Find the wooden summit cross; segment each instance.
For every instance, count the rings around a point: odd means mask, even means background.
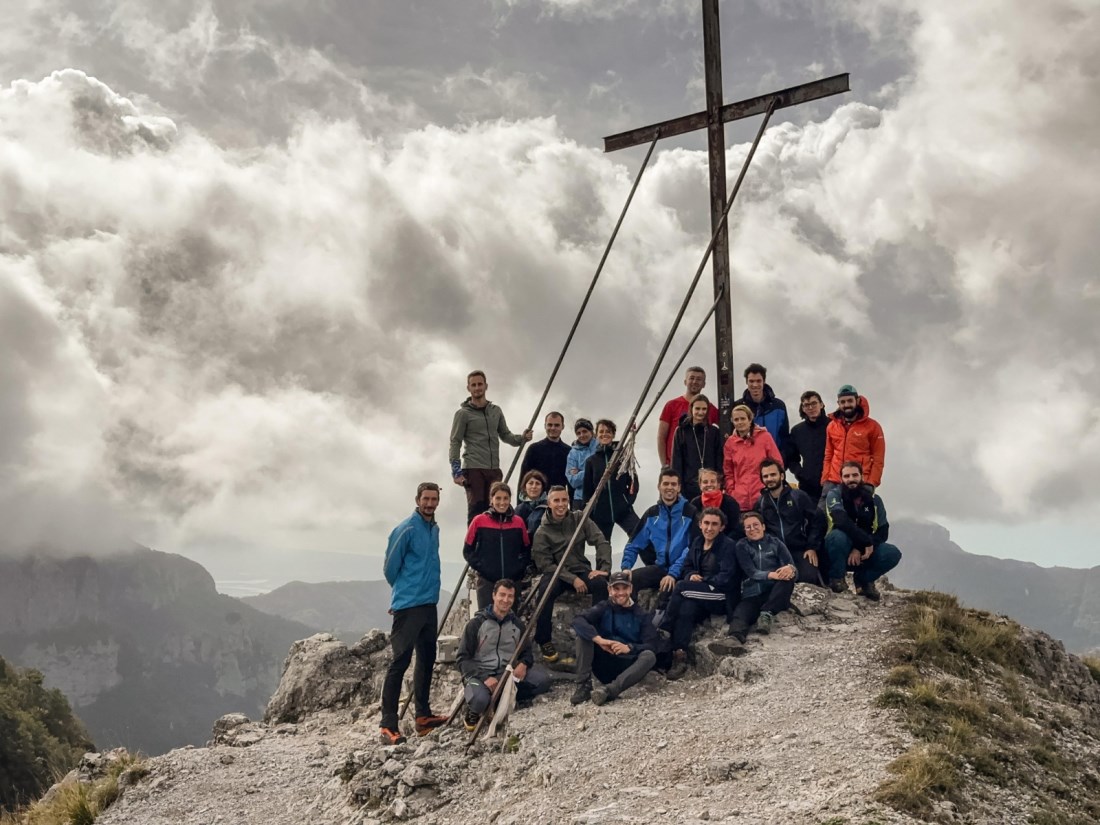
[[[708,133],[711,220],[712,232],[721,224],[726,202],[725,140],[724,123],[765,113],[774,100],[775,110],[849,91],[849,75],[845,73],[733,103],[723,105],[719,15],[718,0],[702,0],[706,103],[706,110],[610,136],[604,139],[604,151],[609,152],[653,141],[655,137],[665,138],[706,128]],[[724,436],[731,431],[730,413],[735,392],[732,379],[731,295],[729,287],[729,260],[727,231],[724,225],[715,242],[712,261],[715,299],[722,295],[715,312],[718,402],[720,425]]]

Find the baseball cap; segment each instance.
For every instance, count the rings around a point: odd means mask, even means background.
[[[837,393],[837,398],[845,396],[850,396],[859,397],[859,393],[853,385],[849,384],[842,385]]]
[[[632,586],[632,582],[630,577],[626,571],[620,570],[610,574],[607,586],[612,587],[618,584],[622,584]]]

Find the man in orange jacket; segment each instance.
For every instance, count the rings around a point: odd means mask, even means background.
[[[881,425],[869,416],[869,403],[851,384],[845,384],[838,391],[837,398],[838,408],[832,415],[826,430],[826,442],[822,478],[822,502],[829,490],[841,483],[841,468],[846,461],[856,461],[863,467],[863,482],[876,489],[881,483],[885,453],[885,439]]]

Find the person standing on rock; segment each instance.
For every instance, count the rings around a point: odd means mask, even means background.
[[[837,399],[838,408],[832,415],[826,430],[826,440],[821,481],[824,496],[832,489],[842,485],[841,471],[845,462],[857,462],[862,469],[863,483],[875,488],[880,486],[883,472],[886,446],[882,427],[877,421],[871,418],[869,402],[851,384],[845,384],[838,390]]]
[[[878,601],[881,597],[875,585],[878,578],[897,566],[901,559],[901,550],[888,542],[889,526],[881,497],[874,493],[873,487],[864,483],[862,469],[858,461],[845,462],[841,470],[842,485],[827,492],[826,507],[830,529],[824,541],[829,560],[829,576],[831,589],[838,593],[847,592],[846,571],[853,570],[857,593],[873,601]]]
[[[568,485],[572,492],[572,509],[582,510],[585,504],[584,493],[585,469],[587,460],[592,456],[598,446],[591,421],[585,418],[578,418],[574,426],[576,439],[572,445],[567,460],[566,474]]]
[[[453,482],[466,489],[468,509],[467,519],[468,523],[488,508],[490,485],[503,479],[500,467],[500,440],[517,448],[533,438],[533,431],[528,429],[520,435],[514,434],[509,430],[502,410],[486,398],[487,382],[484,371],[476,370],[468,374],[467,385],[469,396],[460,406],[454,416],[450,435],[449,458]]]
[[[695,509],[680,495],[681,481],[678,472],[668,467],[661,469],[658,486],[659,501],[644,513],[639,527],[625,547],[621,567],[631,578],[635,595],[645,589],[658,588],[665,601],[671,593],[681,575],[684,559],[691,541],[696,534]],[[631,570],[640,555],[645,565],[635,570]]]
[[[537,620],[535,638],[544,661],[553,663],[561,656],[552,641],[552,616],[554,603],[561,594],[571,589],[579,594],[591,594],[594,604],[608,598],[607,582],[612,563],[612,549],[608,540],[591,520],[584,520],[582,531],[557,577],[553,575],[567,549],[581,519],[581,513],[570,509],[569,494],[564,486],[551,487],[548,501],[549,509],[533,541],[532,556],[537,572],[541,574],[538,599],[549,589],[550,594]],[[585,552],[586,543],[596,546],[596,564],[594,569]]]
[[[762,517],[753,510],[742,514],[742,522],[746,537],[737,542],[735,550],[738,563],[745,576],[740,600],[734,609],[729,631],[730,636],[744,644],[748,630],[755,624],[758,632],[765,635],[771,631],[776,614],[788,609],[798,572],[791,555],[784,543],[773,535],[766,534]]]
[[[639,519],[633,506],[638,494],[637,478],[620,464],[596,499],[589,516],[609,541],[614,527],[617,523],[629,537],[638,529]],[[594,497],[596,489],[618,447],[618,442],[614,440],[617,430],[616,424],[608,419],[599,419],[596,424],[596,436],[597,446],[585,464],[583,486],[585,504]]]
[[[824,556],[823,544],[826,531],[826,516],[817,506],[817,502],[800,489],[792,488],[785,480],[782,468],[775,460],[767,459],[760,464],[760,476],[764,487],[756,506],[764,521],[767,533],[777,537],[787,546],[799,571],[798,581],[825,587],[824,576],[828,576],[828,566]]]
[[[659,466],[668,466],[672,463],[675,433],[684,415],[690,416],[691,406],[707,384],[705,370],[698,366],[691,366],[686,371],[684,381],[685,390],[684,394],[668,401],[664,406],[660,415],[657,432],[657,442]],[[718,424],[719,410],[708,401],[705,421],[710,424]]]
[[[759,496],[761,488],[759,470],[761,462],[767,458],[782,461],[780,453],[772,437],[764,427],[754,423],[752,410],[740,403],[731,410],[733,431],[727,439],[724,446],[723,472],[726,492],[737,501],[742,511],[751,510]]]
[[[680,679],[688,669],[687,651],[696,624],[706,615],[721,615],[732,622],[734,608],[739,598],[740,582],[744,577],[737,564],[734,542],[723,533],[725,515],[718,508],[704,508],[698,518],[700,534],[692,541],[683,568],[683,579],[677,583],[668,607],[663,628],[671,633],[673,663],[667,674],[668,680]]]
[[[650,613],[643,610],[632,598],[632,582],[625,572],[617,571],[609,576],[609,597],[576,616],[572,624],[576,635],[577,686],[570,702],[577,705],[589,700],[599,706],[616,699],[628,688],[640,682],[656,663],[656,648],[659,638]],[[593,690],[592,683],[593,674],[602,684]]]
[[[438,618],[437,607],[440,591],[439,529],[434,516],[440,500],[440,486],[431,482],[423,482],[417,487],[415,512],[392,531],[389,537],[383,565],[386,580],[392,588],[390,612],[393,618],[390,642],[393,656],[382,687],[380,736],[385,745],[401,744],[406,739],[399,731],[398,704],[403,680],[415,650],[416,660],[413,677],[417,735],[424,735],[447,721],[446,717],[436,716],[431,712],[430,693],[433,667],[435,662]]]
[[[803,490],[816,503],[821,499],[822,491],[821,477],[823,472],[827,429],[829,422],[829,417],[825,412],[823,399],[815,390],[808,390],[802,394],[800,401],[800,416],[803,420],[791,428],[787,458],[787,467],[798,481],[799,489]]]
[[[511,507],[511,488],[503,482],[497,481],[490,488],[490,508],[471,522],[468,528],[463,549],[464,560],[477,575],[476,596],[479,610],[490,606],[495,582],[501,579],[520,581],[526,574],[530,560],[530,540],[526,525]]]
[[[516,657],[517,649],[526,627],[512,610],[516,597],[517,587],[514,581],[504,578],[493,583],[492,604],[477,613],[467,624],[462,634],[457,655],[457,665],[464,682],[464,697],[467,707],[464,726],[471,731],[476,727],[480,715],[489,710],[494,690],[505,673],[507,665]],[[520,652],[511,677],[517,681],[517,701],[526,701],[550,689],[550,679],[546,671],[534,665],[532,648],[528,643]]]
[[[752,363],[743,371],[746,385],[740,404],[746,406],[752,413],[755,424],[765,428],[772,438],[781,456],[785,456],[788,448],[789,430],[789,418],[785,402],[778,398],[770,386],[766,383],[767,369],[759,363]]]
[[[674,432],[671,466],[680,473],[682,481],[682,494],[689,500],[699,495],[698,476],[701,469],[721,470],[723,458],[723,438],[717,425],[708,422],[708,411],[711,406],[706,396],[698,395],[690,406],[690,415],[683,420]]]
[[[566,484],[566,466],[571,447],[561,439],[564,423],[564,417],[559,411],[551,411],[544,417],[544,427],[547,437],[530,445],[525,453],[521,467],[521,477],[525,478],[530,471],[537,470],[547,479],[547,486]]]

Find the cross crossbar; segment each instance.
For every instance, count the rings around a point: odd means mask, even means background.
[[[765,113],[774,98],[776,110],[849,91],[849,73],[843,73],[721,106],[720,112],[722,122],[729,122]],[[708,123],[706,110],[620,133],[604,138],[604,149],[606,153],[653,141],[659,135],[662,139],[706,128]]]

